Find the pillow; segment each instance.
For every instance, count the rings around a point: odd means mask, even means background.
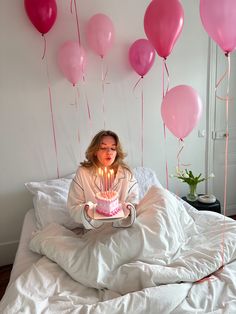
[[[37,182],[31,182],[25,183],[26,188],[32,193],[36,219],[36,224],[38,229],[42,229],[47,225],[54,222],[64,226],[69,229],[73,229],[81,225],[75,222],[72,217],[71,217],[67,208],[67,200],[70,184],[75,174],[72,174],[63,178],[43,181]],[[155,173],[152,169],[144,167],[137,167],[133,169],[134,175],[138,182],[139,186],[140,200],[144,196],[150,187],[154,185],[158,187],[163,187],[157,178]]]
[[[42,229],[48,224],[54,222],[64,226],[70,229],[76,228],[80,225],[74,221],[72,217],[71,217],[67,208],[67,198],[70,185],[74,174],[67,177],[58,179],[36,182],[31,182],[25,183],[26,188],[32,193],[33,197],[33,202],[35,211],[36,221],[37,228]]]
[[[135,177],[138,182],[139,188],[139,197],[141,200],[151,186],[156,186],[160,188],[163,188],[162,184],[160,182],[157,178],[156,173],[151,168],[143,167],[139,166],[141,167],[136,167],[133,169],[133,173]]]

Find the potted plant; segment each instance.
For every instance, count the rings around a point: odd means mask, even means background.
[[[198,183],[202,182],[210,178],[214,178],[214,174],[212,173],[206,178],[202,178],[202,174],[200,172],[200,174],[195,176],[191,170],[186,169],[183,171],[178,169],[177,171],[177,175],[175,176],[183,182],[187,183],[189,187],[189,192],[186,197],[188,201],[194,202],[195,201],[198,199],[197,187]]]

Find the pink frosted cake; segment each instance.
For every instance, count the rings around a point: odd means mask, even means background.
[[[113,216],[119,212],[120,210],[118,199],[118,193],[114,191],[110,191],[112,192],[100,192],[96,194],[96,199],[97,203],[96,210],[99,214],[101,214],[105,216]]]

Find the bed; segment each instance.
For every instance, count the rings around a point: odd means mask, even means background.
[[[138,167],[133,170],[140,186],[140,202],[137,209],[137,220],[131,228],[117,229],[108,224],[100,229],[83,233],[69,216],[65,206],[69,186],[72,176],[54,180],[26,183],[26,188],[32,193],[34,208],[29,210],[25,217],[20,240],[8,287],[0,305],[0,314],[17,313],[108,313],[119,314],[128,313],[133,314],[180,313],[236,313],[236,221],[220,214],[204,211],[198,211],[180,198],[162,187],[153,170],[143,167]],[[78,229],[82,232],[73,232]]]

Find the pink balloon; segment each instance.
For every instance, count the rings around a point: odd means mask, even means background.
[[[200,14],[202,23],[206,31],[209,35],[221,48],[225,53],[230,53],[236,49],[236,0],[200,0]]]
[[[25,0],[24,3],[25,9],[28,16],[30,20],[37,30],[44,35],[46,33],[51,29],[55,22],[57,15],[57,5],[55,0]]]
[[[144,27],[147,37],[150,41],[160,57],[166,58],[169,56],[181,32],[183,27],[184,15],[184,11],[180,1],[178,0],[153,0],[148,6],[145,13],[144,20]]]
[[[84,49],[80,46],[78,41],[67,41],[60,47],[58,55],[58,63],[61,70],[64,75],[73,85],[73,86],[77,84],[79,80],[83,77],[84,74],[87,61],[86,55]]]
[[[153,64],[155,59],[155,51],[153,47],[147,39],[137,39],[131,46],[129,50],[129,60],[131,65],[136,72],[142,77],[149,71]]]
[[[87,26],[86,33],[88,43],[92,50],[97,54],[103,58],[109,52],[113,45],[115,36],[115,30],[112,22],[110,18],[104,14],[97,14],[93,16],[92,16],[89,21]]]
[[[179,85],[169,90],[166,94],[162,102],[161,108],[161,112],[162,118],[166,126],[176,137],[180,139],[184,139],[193,129],[197,124],[201,116],[202,112],[202,103],[200,98],[198,94],[192,87],[185,85]]]

